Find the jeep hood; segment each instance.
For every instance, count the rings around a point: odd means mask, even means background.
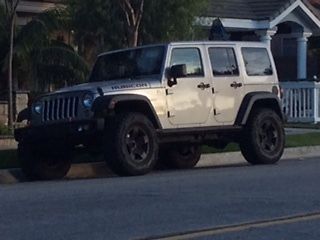
[[[144,89],[159,87],[161,86],[160,80],[150,79],[140,79],[134,80],[129,79],[125,80],[108,81],[102,82],[91,82],[73,86],[60,89],[54,92],[55,93],[62,93],[78,91],[89,91],[95,93],[99,91],[96,89],[100,88],[102,89],[104,93],[111,92],[125,91],[129,90]]]

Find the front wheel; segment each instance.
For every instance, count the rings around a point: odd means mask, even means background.
[[[141,113],[125,113],[117,116],[110,122],[105,134],[104,148],[105,150],[105,159],[110,168],[117,174],[127,176],[142,175],[151,171],[154,167],[156,163],[158,154],[158,143],[155,128],[149,119]]]
[[[66,175],[69,170],[71,166],[71,151],[63,147],[52,147],[33,144],[29,144],[19,143],[18,150],[18,157],[21,164],[21,167],[24,174],[29,180],[51,180],[62,179]]]
[[[270,109],[259,109],[253,113],[246,126],[245,126],[242,138],[240,142],[240,148],[243,155],[248,162],[252,164],[271,164],[275,163],[280,160],[284,150],[285,140],[285,135],[284,131],[283,124],[277,113]]]

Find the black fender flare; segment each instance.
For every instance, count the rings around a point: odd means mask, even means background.
[[[95,100],[92,107],[92,111],[95,113],[102,113],[102,112],[106,115],[112,115],[114,112],[117,106],[117,104],[121,103],[130,102],[139,102],[143,103],[147,105],[151,113],[156,125],[159,129],[162,129],[162,126],[154,108],[152,104],[148,98],[142,95],[134,94],[120,94],[116,95],[111,95],[101,96],[95,99]]]
[[[263,106],[271,108],[275,110],[283,122],[284,120],[285,122],[285,117],[281,107],[282,105],[277,95],[270,92],[251,92],[253,93],[248,93],[244,98],[241,104],[236,120],[235,124],[238,125],[245,125],[255,104],[258,103],[262,105]]]
[[[26,108],[24,109],[18,113],[17,120],[18,124],[19,123],[25,120],[30,121],[31,117],[31,110],[30,108]]]

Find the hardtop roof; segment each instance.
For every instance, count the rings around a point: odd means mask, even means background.
[[[268,45],[267,44],[262,42],[248,41],[182,41],[180,42],[170,42],[165,44],[161,44],[143,45],[132,48],[127,48],[110,51],[99,54],[99,57],[108,54],[131,50],[135,49],[139,49],[153,47],[157,47],[161,46],[166,47],[172,46],[173,47],[184,46],[209,45],[225,45],[223,46],[230,45],[237,45],[243,47],[266,47],[267,49]]]

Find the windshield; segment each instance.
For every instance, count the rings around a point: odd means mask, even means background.
[[[90,82],[108,81],[113,80],[128,78],[137,78],[150,75],[156,75],[161,74],[161,70],[165,51],[165,46],[156,46],[154,47],[150,47],[134,49],[118,52],[107,54],[99,57],[94,67],[90,78]]]

